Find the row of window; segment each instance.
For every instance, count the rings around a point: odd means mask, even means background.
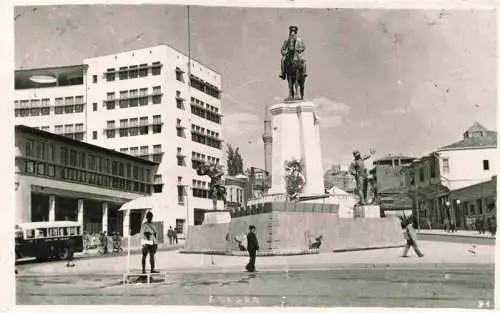
[[[191,156],[192,164],[192,168],[195,169],[200,168],[198,167],[202,165],[206,162],[213,163],[219,163],[220,159],[218,158],[209,156],[201,153],[195,152],[193,151]]]
[[[420,182],[425,182],[427,178],[427,175],[429,175],[431,179],[437,177],[437,160],[432,158],[426,166],[421,166],[418,170],[418,177]],[[442,158],[442,174],[446,174],[450,173],[450,169],[449,158]],[[415,185],[416,181],[416,172],[409,172],[409,179],[410,185]],[[488,171],[490,168],[489,160],[482,160],[482,167],[484,171]]]
[[[148,135],[150,127],[153,134],[161,133],[162,128],[163,124],[161,120],[161,115],[154,115],[152,124],[149,124],[149,120],[147,116],[138,118],[120,119],[120,123],[119,127],[120,128],[116,128],[115,121],[111,120],[107,121],[107,126],[105,131],[107,138],[115,138],[117,129],[120,137],[136,136],[141,135]]]
[[[42,116],[50,115],[52,112],[57,115],[63,114],[80,113],[84,112],[84,105],[83,96],[77,96],[75,97],[55,98],[55,106],[51,106],[49,98],[28,100],[14,101],[15,111],[15,117],[19,117]]]
[[[234,202],[243,203],[243,191],[242,189],[234,188],[228,188],[229,202]],[[236,191],[236,194],[234,194],[234,191]],[[233,200],[233,195],[235,196]]]
[[[73,167],[78,170],[84,170],[86,169],[97,172],[93,174],[108,174],[125,178],[129,178],[144,182],[149,182],[150,178],[150,170],[130,163],[119,161],[89,153],[61,146],[59,150],[59,154],[56,156],[55,144],[40,141],[36,141],[31,139],[27,139],[24,154],[29,159],[36,159],[50,163]]]
[[[213,97],[217,99],[220,99],[220,91],[217,87],[205,82],[194,75],[191,74],[190,81],[190,85],[194,88]]]
[[[119,108],[124,108],[142,106],[149,104],[150,97],[152,104],[160,104],[162,96],[161,90],[161,86],[156,86],[152,88],[152,94],[148,94],[148,88],[144,88],[128,90],[120,91],[119,93],[120,97],[119,99],[115,98],[115,92],[108,92],[106,99],[104,102],[107,110],[116,109],[116,102],[118,101]],[[98,109],[94,108],[94,112]]]
[[[57,165],[41,161],[25,160],[24,172],[27,174],[41,176],[78,183],[87,184],[109,189],[114,189],[122,191],[138,193],[150,193],[152,187],[149,183],[130,178],[122,178],[107,174],[97,173],[91,171],[72,168],[61,165]]]
[[[218,108],[211,106],[207,102],[206,107],[204,102],[200,100],[193,97],[191,97],[191,113],[198,116],[206,119],[218,124],[221,124],[221,116],[219,112]]]
[[[162,158],[163,153],[162,152],[162,148],[161,144],[157,144],[159,145],[153,145],[153,151],[151,155],[149,152],[149,146],[145,146],[125,148],[120,148],[119,151],[123,153],[129,154],[133,156],[139,157],[145,159],[158,163],[160,163]]]
[[[193,124],[191,124],[191,131],[194,132],[198,133],[201,135],[205,135],[211,137],[215,139],[218,139],[220,134],[218,132],[212,131],[203,127]]]
[[[150,66],[146,63],[138,65],[125,66],[121,67],[117,70],[114,68],[108,68],[104,74],[105,80],[109,82],[115,81],[117,74],[119,80],[135,79],[141,77],[146,77],[150,75],[154,76],[161,75],[161,71],[162,65],[160,61],[156,61]],[[93,83],[98,83],[97,75],[93,75]]]
[[[51,107],[50,98],[44,98],[42,99],[37,99],[14,101],[14,107],[17,109],[25,109],[40,108]],[[84,104],[84,96],[71,96],[67,97],[55,97],[55,107],[79,105]]]
[[[192,141],[209,146],[214,148],[221,149],[222,149],[222,145],[221,144],[222,140],[219,139],[219,133],[209,130],[207,130],[204,128],[194,124],[192,124],[191,127],[191,135]]]

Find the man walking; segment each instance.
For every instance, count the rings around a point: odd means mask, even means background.
[[[403,226],[405,230],[404,234],[405,236],[406,241],[406,245],[403,252],[403,257],[407,257],[408,252],[411,246],[415,250],[416,254],[420,257],[423,257],[424,255],[419,249],[417,243],[417,236],[415,230],[413,226],[412,218],[409,219],[403,222]]]
[[[258,239],[257,238],[255,234],[257,228],[253,225],[249,225],[249,232],[247,236],[247,250],[249,254],[250,260],[249,258],[249,262],[246,266],[246,270],[250,272],[255,272],[255,267],[256,253],[259,249]]]
[[[170,226],[168,230],[167,234],[169,241],[170,245],[173,245],[173,233],[172,226]]]
[[[158,243],[157,237],[157,233],[156,228],[152,222],[153,216],[153,212],[148,212],[146,215],[146,222],[142,224],[141,231],[142,236],[143,234],[142,245],[142,273],[145,274],[146,272],[146,258],[149,253],[150,260],[151,273],[158,273],[160,272],[155,270],[155,260],[154,256],[156,252]]]

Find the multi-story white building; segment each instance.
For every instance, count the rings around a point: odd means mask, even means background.
[[[497,132],[488,130],[476,122],[464,132],[462,140],[443,147],[432,153],[412,162],[407,168],[406,178],[410,196],[414,199],[414,208],[418,210],[420,218],[430,220],[432,225],[441,227],[446,219],[454,223],[457,227],[462,228],[466,227],[466,216],[471,215],[471,210],[464,207],[464,202],[469,202],[470,198],[484,200],[478,206],[481,212],[486,212],[486,206],[490,204],[484,199],[489,197],[490,193],[474,195],[474,191],[477,186],[483,186],[485,182],[491,181],[496,172],[497,144]]]
[[[171,225],[182,230],[185,223],[193,225],[195,212],[199,214],[212,209],[212,202],[208,198],[209,177],[197,175],[195,168],[203,161],[219,162],[223,159],[221,102],[220,98],[221,78],[219,74],[167,45],[158,46],[85,59],[82,65],[16,71],[15,111],[17,124],[22,124],[74,138],[160,163],[154,182],[154,192],[164,194],[168,209],[155,213],[157,219],[164,221],[166,227]],[[223,207],[221,201],[217,207]]]

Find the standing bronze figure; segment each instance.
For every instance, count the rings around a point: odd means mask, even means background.
[[[361,156],[360,152],[356,149],[353,153],[354,159],[350,166],[349,173],[355,177],[356,185],[356,190],[360,199],[358,204],[362,205],[367,204],[368,188],[369,190],[368,181],[368,173],[365,167],[364,161],[371,157],[375,153],[374,149],[370,151],[370,155],[365,156]]]
[[[217,208],[217,202],[218,198],[221,198],[225,206],[226,202],[226,189],[222,181],[222,177],[224,173],[221,165],[215,164],[211,164],[206,162],[197,168],[197,174],[201,176],[209,176],[211,180],[209,186],[209,196],[213,202],[213,209],[216,210]]]
[[[288,80],[289,94],[287,100],[295,100],[297,99],[304,100],[304,86],[307,75],[307,68],[305,59],[303,55],[305,49],[305,45],[302,39],[297,36],[298,30],[298,26],[289,26],[289,37],[284,42],[281,49],[282,58],[281,63],[281,73],[280,78]]]

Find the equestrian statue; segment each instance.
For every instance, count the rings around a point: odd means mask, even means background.
[[[304,86],[307,75],[307,70],[306,61],[303,55],[305,49],[305,45],[302,39],[297,36],[298,30],[298,26],[289,26],[289,37],[283,43],[281,50],[282,57],[281,62],[281,73],[279,77],[288,82],[289,94],[285,101],[300,100],[304,100]]]

